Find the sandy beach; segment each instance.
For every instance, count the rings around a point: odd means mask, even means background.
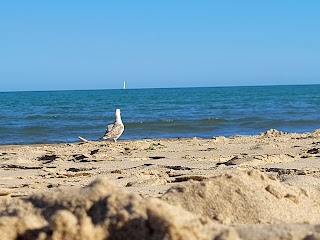
[[[320,129],[307,133],[284,133],[273,129],[255,136],[215,137],[211,139],[190,138],[186,139],[166,139],[120,140],[116,142],[98,141],[61,144],[21,145],[0,145],[0,239],[180,239],[320,239]]]

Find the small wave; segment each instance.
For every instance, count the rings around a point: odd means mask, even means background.
[[[254,117],[246,117],[238,118],[230,120],[231,122],[238,123],[249,123],[262,122],[266,120],[260,117],[252,116]]]
[[[164,120],[161,121],[165,122],[174,122],[174,120],[172,119],[168,119]]]
[[[31,115],[28,115],[23,118],[26,120],[36,120],[40,119],[38,120],[47,119],[52,119],[57,118],[57,115],[44,115],[35,114]]]
[[[320,119],[318,120],[293,120],[289,121],[289,123],[299,125],[301,124],[302,125],[316,124],[320,124]]]
[[[36,135],[42,135],[49,130],[51,129],[49,127],[41,126],[26,126],[21,129],[21,130],[23,134],[26,134],[31,136]]]
[[[292,132],[296,132],[309,131],[313,129],[316,129],[320,127],[320,120],[273,120],[271,121],[263,121],[255,125],[256,128],[271,129],[271,128],[280,129],[284,131]]]
[[[222,118],[204,118],[206,119],[201,119],[200,121],[208,124],[209,123],[213,124],[215,123],[219,123],[226,122],[228,121]]]

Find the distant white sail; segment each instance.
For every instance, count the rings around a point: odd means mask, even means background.
[[[126,89],[126,82],[124,80],[123,85],[123,89]]]

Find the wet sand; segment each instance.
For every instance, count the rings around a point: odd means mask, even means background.
[[[273,129],[255,136],[216,137],[212,139],[153,139],[110,142],[84,142],[65,144],[27,145],[12,145],[0,146],[0,225],[1,239],[64,239],[320,239],[320,130],[301,134],[293,133],[287,134]]]

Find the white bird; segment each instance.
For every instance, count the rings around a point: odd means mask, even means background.
[[[124,125],[121,119],[120,110],[121,109],[116,109],[115,114],[115,121],[113,124],[109,124],[107,127],[106,132],[104,136],[99,139],[104,140],[112,139],[116,142],[117,140],[122,134],[124,130]]]

